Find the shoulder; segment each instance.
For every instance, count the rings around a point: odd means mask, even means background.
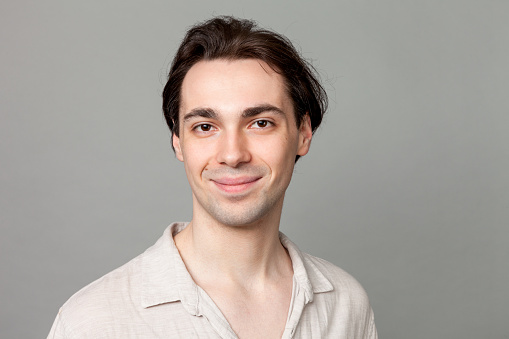
[[[91,337],[99,337],[104,334],[94,333],[104,327],[100,324],[110,324],[115,319],[123,316],[123,313],[127,312],[134,307],[136,302],[140,301],[141,269],[140,263],[142,254],[122,266],[112,271],[84,287],[69,298],[60,309],[49,337],[74,337],[77,335],[87,335]],[[60,332],[59,336],[56,332]]]
[[[331,283],[335,288],[343,289],[347,289],[360,294],[366,294],[366,293],[360,283],[351,275],[347,272],[341,268],[330,262],[324,259],[305,253],[303,253],[304,264],[307,266],[312,266],[325,276]]]
[[[323,293],[322,296],[328,299],[336,300],[337,301],[344,305],[346,304],[366,310],[370,310],[369,300],[366,291],[358,281],[350,274],[341,268],[326,260],[311,255],[303,252],[304,263],[312,281],[313,280],[321,280],[326,279],[332,286],[332,293]],[[311,282],[314,286],[314,281]]]
[[[172,230],[185,227],[185,223],[174,223],[167,228],[157,242],[137,257],[86,286],[73,295],[61,308],[53,325],[49,338],[71,337],[75,338],[84,337],[96,338],[103,337],[125,337],[127,332],[144,326],[146,313],[153,314],[149,310],[151,306],[178,300],[178,291],[175,286],[176,273],[173,258],[178,257],[178,251],[172,242]]]
[[[71,307],[76,304],[77,305],[92,303],[93,304],[100,304],[106,301],[110,302],[116,298],[125,296],[127,294],[135,293],[140,284],[141,278],[141,266],[140,264],[143,254],[133,259],[127,263],[108,273],[84,287],[73,295],[64,305],[64,307]]]
[[[314,299],[313,303],[315,309],[325,309],[324,313],[329,320],[329,329],[334,333],[349,333],[346,337],[357,338],[377,338],[373,312],[366,292],[362,286],[354,277],[344,270],[326,260],[304,253],[303,254],[303,259],[314,289],[315,285],[321,282],[321,286],[329,285],[329,289],[322,289],[314,293]]]
[[[333,302],[340,298],[342,302],[350,300],[355,303],[369,306],[368,298],[364,289],[358,281],[351,275],[344,270],[328,261],[301,251],[287,236],[280,232],[280,238],[283,245],[288,251],[294,267],[294,275],[301,277],[306,276],[302,281],[303,285],[311,284],[314,295],[320,298],[325,298]]]

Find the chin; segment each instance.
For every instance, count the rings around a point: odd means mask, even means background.
[[[240,206],[235,206],[235,208],[216,208],[220,206],[216,206],[209,212],[213,218],[222,224],[227,226],[238,227],[248,226],[253,225],[262,221],[270,214],[271,210],[274,206],[274,204],[265,204],[261,206],[248,206],[244,208]]]
[[[214,219],[215,219],[222,224],[227,226],[236,227],[244,227],[253,225],[263,220],[265,216],[251,215],[234,215],[230,214],[228,215],[213,215]]]

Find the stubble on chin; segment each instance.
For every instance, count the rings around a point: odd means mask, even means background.
[[[261,220],[268,215],[275,204],[275,199],[270,199],[257,204],[242,204],[242,200],[232,201],[229,205],[223,205],[219,202],[217,200],[212,202],[209,207],[209,213],[212,217],[223,225],[235,227],[236,226],[244,226],[251,225]]]

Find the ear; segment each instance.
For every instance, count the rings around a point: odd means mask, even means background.
[[[177,159],[183,162],[182,150],[181,149],[180,140],[178,136],[177,137],[175,133],[174,132],[172,136],[172,140],[173,148],[174,148]]]
[[[305,113],[307,114],[303,117],[303,119],[299,128],[299,144],[298,148],[297,155],[303,156],[307,154],[309,150],[312,138],[312,129],[309,114]]]

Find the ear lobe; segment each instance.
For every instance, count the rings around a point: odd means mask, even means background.
[[[299,129],[299,145],[297,155],[303,156],[307,154],[309,150],[312,138],[313,133],[312,132],[311,122],[308,114],[306,114],[303,119],[301,125]]]
[[[183,162],[182,149],[181,151],[180,141],[179,137],[174,134],[176,133],[173,133],[172,137],[172,141],[173,147],[175,151],[175,156],[176,154],[177,159]]]

